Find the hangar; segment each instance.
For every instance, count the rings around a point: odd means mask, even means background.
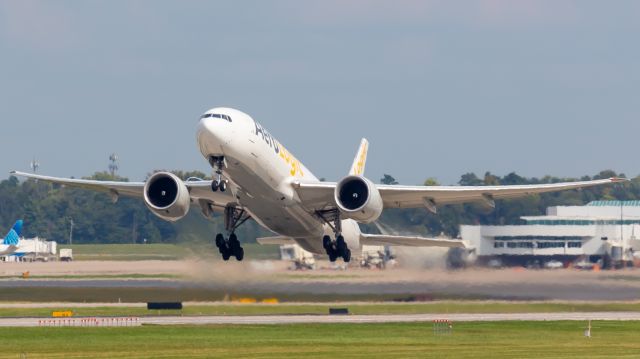
[[[615,265],[629,264],[636,260],[635,251],[640,255],[640,201],[593,201],[584,206],[557,206],[548,208],[545,216],[523,216],[524,225],[491,226],[487,225],[462,225],[460,235],[469,245],[471,254],[475,254],[479,263],[498,263],[508,265],[543,265],[552,261],[559,261],[566,265],[580,260],[584,263],[597,263],[606,268]]]

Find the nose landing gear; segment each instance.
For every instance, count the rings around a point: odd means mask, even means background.
[[[211,184],[211,189],[215,192],[219,190],[222,192],[226,191],[227,187],[228,181],[222,179],[222,171],[225,166],[225,161],[224,156],[210,156],[209,161],[210,165],[214,168],[216,176],[213,180]]]

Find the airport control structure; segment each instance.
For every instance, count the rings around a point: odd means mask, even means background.
[[[462,225],[460,235],[470,249],[470,254],[480,264],[497,263],[501,265],[518,265],[529,266],[533,264],[542,266],[552,261],[561,262],[566,266],[580,262],[585,263],[596,263],[605,268],[615,266],[637,263],[640,255],[640,201],[593,201],[584,206],[557,206],[547,208],[547,214],[543,216],[526,216],[520,217],[526,224],[518,225]]]

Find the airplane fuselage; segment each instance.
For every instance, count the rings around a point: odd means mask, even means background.
[[[306,182],[314,182],[318,179],[277,140],[263,127],[248,115],[238,110],[227,108],[215,108],[206,112],[200,120],[197,130],[197,139],[199,150],[208,162],[213,157],[224,156],[225,162],[222,174],[230,181],[229,189],[242,207],[247,210],[258,223],[268,229],[281,235],[293,238],[307,250],[319,254],[324,253],[321,240],[323,235],[332,233],[331,228],[309,210],[303,207],[292,185],[293,181]],[[354,220],[342,220],[342,233],[350,248],[358,250],[360,246],[358,242],[359,228]],[[226,115],[227,119],[219,117],[204,116],[211,115]]]

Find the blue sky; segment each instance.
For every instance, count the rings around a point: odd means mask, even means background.
[[[417,184],[431,176],[446,184],[454,184],[463,172],[506,174],[513,171],[526,176],[580,176],[608,168],[634,176],[640,174],[637,146],[640,130],[640,1],[276,1],[0,1],[0,7],[0,171],[27,170],[34,155],[41,164],[40,173],[63,176],[84,176],[107,168],[109,153],[116,152],[120,158],[120,174],[139,181],[153,169],[196,169],[209,172],[195,145],[195,127],[199,114],[214,106],[235,106],[257,119],[317,176],[336,181],[347,172],[361,137],[367,137],[371,143],[366,174],[376,181],[387,172],[405,184]]]

